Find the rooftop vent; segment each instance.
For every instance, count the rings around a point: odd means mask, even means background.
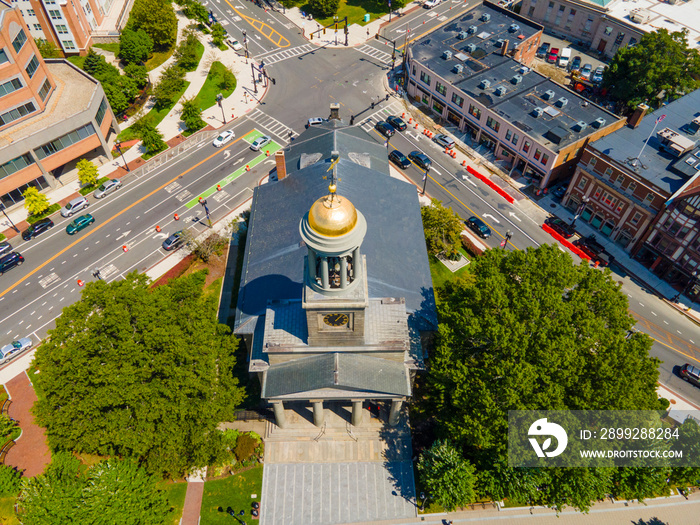
[[[464,69],[463,65],[459,64],[458,64],[454,66],[453,71],[454,73],[458,74],[462,74]]]
[[[600,117],[596,119],[595,120],[592,124],[593,127],[598,128],[602,128],[606,123],[606,119]]]
[[[467,38],[468,38],[469,35],[470,34],[465,31],[460,31],[458,35],[458,39],[463,40]]]
[[[503,86],[499,86],[495,91],[496,95],[500,96],[504,96],[507,92],[507,88]]]
[[[469,35],[470,34],[475,34],[477,30],[477,26],[472,25],[470,26],[469,26],[467,31]]]
[[[445,50],[443,53],[442,57],[446,60],[448,60],[452,58],[452,52],[448,50]]]
[[[519,31],[520,30],[520,26],[519,25],[514,23],[515,24],[511,24],[509,28],[509,32],[514,33]]]
[[[480,18],[481,21],[484,22],[489,22],[491,18],[491,15],[487,13],[484,13]]]
[[[543,114],[543,109],[539,107],[535,107],[531,113],[532,116],[536,118],[541,117]]]
[[[479,87],[484,90],[490,87],[491,84],[489,80],[488,80],[485,79],[480,82]]]
[[[520,74],[516,74],[511,80],[511,84],[512,83],[516,85],[522,82],[523,78]]]
[[[552,99],[555,95],[555,92],[552,90],[546,90],[542,97],[544,100],[548,100]]]
[[[695,117],[691,122],[688,127],[692,134],[696,134],[700,129],[700,117]]]
[[[560,97],[555,103],[556,106],[562,108],[568,104],[568,99],[564,97]]]
[[[476,45],[472,43],[469,43],[465,48],[465,49],[467,52],[472,53],[476,50]]]
[[[529,73],[530,72],[530,68],[526,66],[522,66],[519,70],[519,74],[521,75],[525,75]]]
[[[495,43],[495,47],[500,48],[504,45],[504,39],[498,39]]]
[[[583,121],[578,121],[573,127],[577,132],[581,132],[585,130],[587,127],[587,123]]]

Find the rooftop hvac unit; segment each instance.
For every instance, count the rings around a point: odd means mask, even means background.
[[[484,90],[490,87],[491,84],[490,81],[485,79],[480,82],[479,87]]]
[[[598,128],[602,128],[606,123],[606,119],[605,119],[601,117],[601,118],[594,119],[596,120],[591,124],[595,127]]]
[[[511,83],[512,83],[516,85],[522,82],[523,78],[521,75],[517,74],[511,79]]]
[[[468,38],[469,35],[470,34],[465,31],[460,31],[458,35],[458,39],[463,40],[467,38]]]
[[[511,24],[509,28],[509,32],[514,33],[519,31],[520,29],[519,25],[514,23],[515,24]]]
[[[499,96],[504,96],[507,92],[507,88],[503,86],[499,86],[495,91],[496,95]]]
[[[442,57],[446,60],[448,60],[452,58],[452,52],[448,50],[445,50],[443,53]]]
[[[475,34],[477,30],[477,27],[473,25],[471,25],[470,27],[469,25],[467,32],[470,34]]]
[[[562,97],[558,99],[555,104],[556,106],[562,108],[567,105],[568,101],[568,99],[564,97]]]
[[[489,22],[491,18],[491,15],[487,13],[484,13],[480,18],[481,21],[484,22]]]
[[[502,48],[504,44],[504,39],[498,39],[495,43],[495,47],[500,48]]]
[[[463,72],[463,65],[460,64],[456,64],[453,69],[453,72],[457,74],[462,74]]]
[[[472,43],[469,43],[465,48],[465,49],[467,52],[472,53],[476,50],[476,45]]]
[[[555,92],[552,90],[547,90],[543,95],[543,97],[541,97],[545,100],[549,100],[551,99],[555,96]]]
[[[521,75],[525,75],[529,73],[530,72],[530,68],[526,66],[522,66],[519,70],[519,74]]]
[[[531,113],[532,116],[536,118],[541,117],[543,114],[543,109],[539,107],[535,107]]]
[[[580,132],[584,131],[587,127],[587,123],[583,121],[578,121],[574,126],[575,130],[579,132]]]

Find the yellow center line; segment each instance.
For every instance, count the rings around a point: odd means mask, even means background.
[[[227,0],[224,1],[242,18],[244,19],[264,36],[274,44],[281,48],[285,48],[291,45],[290,41],[285,37],[266,23],[252,17],[246,15],[237,9]],[[276,41],[272,38],[276,36]],[[264,31],[267,28],[269,32]]]
[[[163,184],[124,209],[98,225],[89,232],[73,242],[57,253],[35,269],[15,283],[7,289],[0,293],[0,298],[40,270],[73,247],[105,226],[118,217],[165,187],[217,155],[221,154],[227,148],[222,149],[204,159],[190,168]],[[231,145],[243,139],[256,130],[251,130],[250,132],[232,142]]]

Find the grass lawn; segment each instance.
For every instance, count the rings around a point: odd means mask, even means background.
[[[239,517],[247,524],[255,524],[259,522],[250,515],[252,501],[260,501],[262,482],[263,466],[260,465],[244,472],[218,480],[205,482],[201,512],[200,525],[230,525],[235,521],[225,512],[229,506],[238,513],[241,510],[245,510],[245,515]],[[251,498],[253,494],[257,495],[255,499]],[[219,512],[218,507],[222,507],[222,512]]]
[[[171,57],[175,49],[175,45],[169,49],[164,51],[154,52],[151,56],[145,63],[145,65],[148,71],[151,71],[161,65]]]
[[[444,283],[450,280],[469,272],[469,265],[453,273],[441,262],[434,256],[429,254],[429,261],[432,279],[434,287],[437,288],[441,287]],[[471,260],[473,258],[468,255],[464,249],[460,247],[459,250],[461,254]]]
[[[94,44],[93,47],[114,53],[116,56],[119,51],[119,43],[103,43],[101,44]]]
[[[206,110],[216,104],[216,95],[221,92],[225,98],[231,95],[235,88],[235,84],[231,90],[222,90],[219,86],[223,78],[223,74],[225,67],[221,62],[215,61],[212,65],[205,82],[196,97],[199,102],[199,106],[202,110]]]
[[[14,510],[14,505],[17,497],[5,496],[0,498],[0,522],[4,525],[20,525],[19,521],[15,515]]]
[[[370,13],[370,22],[388,13],[388,6],[386,1],[374,0],[341,0],[337,14],[338,19],[348,18],[348,26],[354,24],[365,25],[364,16],[366,13]],[[333,22],[333,16],[324,19],[318,18],[317,20],[321,25],[326,26]],[[306,12],[312,12],[308,4],[300,6],[300,10]],[[342,29],[344,25],[339,24],[339,31],[342,35]]]
[[[86,56],[71,56],[67,58],[67,60],[82,70]]]
[[[171,520],[168,525],[178,525],[182,517],[187,486],[187,482],[180,482],[176,483],[168,481],[163,481],[158,484],[158,488],[166,492],[169,503],[174,510],[171,516]]]

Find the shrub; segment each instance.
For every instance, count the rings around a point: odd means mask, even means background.
[[[20,490],[20,484],[21,474],[14,468],[4,464],[0,464],[0,495],[5,496],[16,496]]]
[[[143,88],[146,84],[148,80],[148,73],[146,68],[144,65],[134,64],[132,63],[127,65],[124,69],[125,75],[134,80],[139,88]]]
[[[340,0],[310,0],[308,4],[311,10],[317,17],[324,18],[332,16],[336,14],[339,8]]]
[[[461,239],[462,245],[467,252],[474,256],[478,256],[482,255],[483,251],[473,243],[471,239],[466,235],[462,234]]]
[[[246,433],[240,435],[237,440],[234,450],[234,454],[239,462],[243,462],[249,459],[253,454],[257,446],[256,441],[250,434]]]
[[[151,53],[153,49],[153,41],[149,35],[142,29],[134,31],[126,27],[121,34],[119,42],[119,49],[118,56],[127,62],[132,63],[139,63],[145,61]]]

